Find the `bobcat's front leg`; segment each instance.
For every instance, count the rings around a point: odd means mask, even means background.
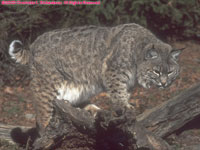
[[[133,108],[133,106],[129,104],[128,99],[129,101],[130,95],[128,92],[128,87],[129,87],[131,83],[133,87],[135,78],[134,73],[129,70],[122,69],[118,70],[112,69],[110,69],[106,71],[104,75],[104,83],[105,85],[109,95],[111,99],[113,104],[115,104],[128,107],[129,108]]]

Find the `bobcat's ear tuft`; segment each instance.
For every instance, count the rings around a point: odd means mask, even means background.
[[[179,56],[181,53],[185,48],[181,48],[183,49],[176,49],[172,50],[170,54],[171,56],[174,60],[178,60]]]

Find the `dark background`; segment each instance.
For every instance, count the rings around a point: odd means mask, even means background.
[[[29,89],[29,82],[31,81],[30,74],[28,67],[17,64],[8,56],[8,46],[12,40],[17,39],[21,40],[27,48],[40,34],[55,29],[86,25],[113,26],[126,23],[137,23],[149,29],[161,39],[169,43],[175,48],[186,48],[181,55],[180,59],[181,71],[180,77],[168,88],[163,90],[153,89],[146,90],[138,86],[132,93],[130,102],[135,103],[138,115],[148,109],[150,109],[176,95],[185,89],[190,87],[200,81],[200,0],[102,0],[100,5],[78,5],[74,6],[68,5],[55,6],[51,5],[11,5],[0,5],[0,123],[16,125],[20,125],[35,126],[34,111],[32,104],[33,99],[32,93]],[[169,136],[167,141],[174,147],[178,149],[185,150],[192,149],[191,146],[199,145],[200,141],[199,118],[195,122],[190,125],[180,133]],[[91,100],[102,108],[106,108],[106,93],[102,93]],[[0,140],[0,150],[16,150],[17,148],[6,144]]]

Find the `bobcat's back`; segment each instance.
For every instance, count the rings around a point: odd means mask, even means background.
[[[113,51],[117,51],[118,47],[120,47],[120,44],[124,37],[126,28],[132,28],[137,36],[143,29],[145,33],[147,30],[135,24],[129,25],[129,24],[110,28],[112,27],[102,27],[90,26],[80,27],[69,29],[58,30],[46,33],[41,36],[32,44],[30,48],[33,54],[32,61],[37,63],[41,65],[46,69],[59,72],[65,77],[74,82],[80,83],[85,82],[95,82],[101,78],[101,74],[103,67],[103,62],[106,57]],[[128,55],[133,52],[123,51]],[[135,35],[135,42],[137,41],[137,37]]]

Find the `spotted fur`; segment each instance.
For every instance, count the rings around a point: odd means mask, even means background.
[[[22,48],[15,51],[15,45],[23,45],[20,41],[13,41],[10,46],[9,52],[12,58],[18,62],[23,64],[27,63],[30,67],[32,78],[31,87],[35,96],[35,102],[37,113],[37,121],[40,127],[43,129],[47,126],[53,111],[53,106],[52,101],[56,99],[64,99],[77,106],[89,100],[90,97],[103,91],[107,91],[113,102],[119,102],[123,105],[130,106],[128,102],[130,94],[127,92],[130,88],[135,87],[135,83],[137,82],[145,88],[149,88],[153,85],[164,88],[171,84],[175,78],[179,75],[180,68],[177,62],[180,52],[179,50],[175,50],[169,45],[156,38],[150,31],[136,24],[133,23],[129,24],[125,24],[112,27],[106,27],[88,26],[71,28],[58,30],[45,33],[37,38],[30,46],[30,54]]]

